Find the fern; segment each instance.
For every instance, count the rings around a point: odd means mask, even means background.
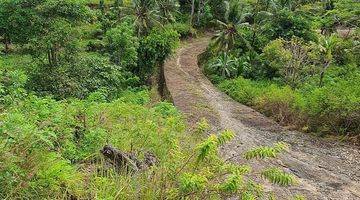
[[[241,187],[243,184],[243,180],[242,176],[241,176],[237,174],[233,174],[229,176],[229,177],[224,183],[220,185],[220,190],[224,192],[230,193],[234,193],[238,191]]]
[[[205,118],[202,118],[197,124],[197,125],[194,132],[199,135],[203,134],[210,130],[210,126],[208,122]]]
[[[244,157],[248,160],[256,158],[264,159],[267,158],[273,158],[277,157],[278,154],[288,148],[288,145],[284,143],[281,142],[274,145],[276,146],[273,147],[264,147],[266,146],[256,148],[245,153]]]
[[[234,174],[240,175],[244,175],[250,173],[251,171],[251,167],[248,165],[229,164],[228,164],[224,166],[222,170],[230,172]]]
[[[295,184],[296,181],[295,180],[294,176],[288,174],[277,168],[268,168],[270,169],[266,169],[263,173],[262,171],[263,178],[264,177],[273,183],[282,186],[287,186]]]
[[[224,130],[226,131],[221,132],[219,136],[218,137],[218,141],[217,139],[218,146],[224,145],[226,143],[230,141],[234,138],[235,135],[234,132],[233,132],[229,130]]]
[[[180,178],[180,184],[179,182],[180,187],[180,191],[184,193],[194,192],[199,191],[205,188],[205,186],[208,180],[204,177],[196,174],[186,173],[184,173]]]
[[[197,158],[198,163],[199,162],[202,161],[212,153],[215,153],[217,150],[219,146],[223,145],[234,137],[234,133],[231,131],[225,130],[217,136],[213,134],[214,135],[209,136],[208,139],[203,142],[198,146],[199,154]]]
[[[212,153],[214,153],[216,151],[218,142],[217,144],[218,139],[217,136],[213,135],[211,135],[207,140],[203,142],[198,146],[199,154],[197,158],[197,162],[201,162],[202,161]]]

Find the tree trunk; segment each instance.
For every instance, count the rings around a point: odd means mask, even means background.
[[[192,0],[191,15],[190,22],[191,28],[193,25],[193,21],[195,10],[195,0]]]
[[[200,25],[200,17],[202,16],[204,8],[204,4],[203,0],[199,0],[198,7],[198,13],[197,20],[197,24]]]
[[[323,79],[325,75],[325,73],[330,64],[330,62],[327,62],[324,66],[324,67],[321,72],[320,74],[319,87],[323,87]]]
[[[5,51],[4,49],[5,54],[8,54],[10,51],[10,47],[11,41],[10,43],[10,39],[5,33],[4,38],[3,42],[4,40]]]

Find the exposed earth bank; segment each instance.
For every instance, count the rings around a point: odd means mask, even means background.
[[[235,139],[221,150],[224,159],[240,164],[245,162],[240,156],[243,152],[259,145],[272,145],[277,142],[283,141],[291,145],[291,149],[275,160],[257,161],[251,161],[254,168],[259,169],[270,166],[276,166],[295,175],[299,181],[298,185],[284,188],[275,186],[259,178],[264,185],[266,190],[273,190],[282,199],[287,199],[296,194],[301,194],[310,199],[316,199],[353,200],[360,199],[360,151],[358,147],[326,140],[294,131],[287,131],[271,120],[250,108],[235,101],[218,90],[202,73],[197,64],[197,58],[207,47],[210,38],[200,38],[185,42],[176,54],[165,63],[164,70],[166,84],[174,103],[185,115],[190,125],[194,124],[202,118],[206,118],[216,131],[226,129],[233,130],[236,134]]]

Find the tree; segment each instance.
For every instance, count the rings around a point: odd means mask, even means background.
[[[138,36],[146,36],[155,25],[160,25],[161,27],[160,17],[158,8],[156,6],[156,1],[154,0],[132,0],[132,5],[130,6],[126,6],[121,8],[121,10],[123,10],[125,15],[121,16],[119,20],[123,20],[123,17],[127,17],[129,15],[133,17],[133,21]]]
[[[271,42],[264,48],[264,52],[262,55],[269,64],[272,69],[278,73],[284,82],[292,87],[292,88],[296,88],[309,74],[312,68],[311,63],[312,65],[309,55],[311,48],[303,42],[300,38],[293,37],[291,40],[287,41],[283,39],[278,39]]]
[[[38,58],[42,58],[45,54],[49,65],[54,67],[59,65],[61,61],[70,60],[77,54],[77,39],[79,35],[78,31],[74,28],[72,26],[67,20],[61,19],[56,19],[50,24],[46,27],[46,31],[39,37],[35,38],[31,40],[32,47],[31,54]]]
[[[10,49],[11,43],[19,43],[24,44],[28,42],[30,38],[32,38],[38,33],[39,29],[39,19],[35,11],[35,7],[43,1],[35,1],[27,4],[25,0],[11,1],[13,0],[5,0],[0,2],[0,36],[2,36],[2,40],[4,44],[6,54]]]
[[[333,61],[333,51],[336,45],[337,41],[336,37],[337,36],[333,35],[329,37],[324,36],[320,36],[318,44],[313,43],[313,45],[314,51],[312,52],[313,60],[314,58],[316,64],[320,65],[319,82],[319,87],[323,87],[324,83],[324,77],[327,70],[329,68]]]
[[[65,1],[48,0],[37,6],[37,15],[41,24],[39,32],[32,40],[32,52],[36,57],[41,58],[45,54],[49,65],[54,66],[58,65],[62,58],[69,59],[75,55],[77,46],[78,31],[73,27],[78,23],[85,21],[89,13],[88,7],[76,1],[69,0]]]
[[[215,20],[219,20],[222,21],[226,20],[224,18],[226,11],[226,4],[224,0],[209,0],[208,3],[210,7],[212,15],[213,15]]]
[[[247,14],[243,14],[241,9],[240,11],[240,4],[236,1],[231,1],[230,3],[226,1],[226,10],[224,18],[224,21],[217,20],[217,23],[220,28],[220,29],[216,35],[212,38],[212,42],[211,47],[215,52],[216,54],[222,51],[228,52],[230,50],[234,47],[236,37],[239,37],[246,44],[249,49],[252,49],[248,41],[243,37],[242,33],[238,32],[237,28],[244,26],[248,26],[249,24],[244,21]]]
[[[178,12],[179,5],[177,1],[173,0],[157,0],[157,4],[160,14],[161,20],[165,23],[175,22],[175,18],[174,14]]]
[[[136,67],[138,59],[137,51],[139,44],[138,38],[134,36],[135,34],[134,27],[132,27],[130,22],[126,21],[116,27],[111,29],[107,31],[105,38],[106,42],[107,50],[110,55],[110,60],[114,63],[132,72]]]
[[[315,33],[312,29],[310,22],[302,16],[291,11],[287,9],[282,9],[284,10],[279,10],[275,12],[271,19],[265,25],[264,30],[268,36],[272,39],[280,38],[280,37],[285,39],[290,40],[293,36],[300,37],[307,41],[315,41],[316,37]]]

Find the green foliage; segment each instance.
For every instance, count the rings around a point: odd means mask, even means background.
[[[294,36],[299,37],[307,41],[316,41],[316,37],[315,33],[312,29],[311,22],[302,16],[291,11],[286,9],[275,12],[273,16],[272,20],[267,23],[264,30],[269,37],[273,39],[278,38],[282,38],[290,40]]]
[[[3,112],[0,118],[2,125],[0,132],[0,157],[2,161],[0,171],[0,198],[42,198],[46,199],[81,198],[113,198],[120,195],[127,199],[138,197],[144,199],[173,198],[197,198],[208,196],[218,199],[230,195],[248,196],[258,197],[262,191],[253,183],[242,178],[252,170],[248,165],[241,166],[222,162],[218,154],[218,148],[228,142],[234,137],[234,133],[230,131],[223,131],[217,136],[213,135],[198,145],[189,137],[184,135],[185,126],[182,117],[170,103],[160,103],[154,106],[144,103],[148,97],[147,92],[133,93],[128,91],[120,98],[111,102],[106,102],[101,92],[92,93],[87,100],[69,100],[60,102],[47,98],[40,98],[30,95],[22,100],[8,105]],[[159,164],[135,175],[119,172],[109,163],[105,161],[99,151],[105,144],[111,144],[117,148],[142,158],[147,151],[153,152],[159,160]],[[180,142],[193,145],[189,148],[179,146]],[[119,191],[121,184],[126,186]]]
[[[92,157],[100,158],[99,151],[105,144],[111,143],[121,149],[130,151],[134,147],[140,155],[143,148],[155,153],[160,160],[166,161],[168,152],[177,150],[177,133],[184,131],[184,127],[179,121],[181,115],[169,113],[165,115],[158,112],[156,107],[149,109],[143,106],[125,102],[121,99],[110,103],[99,103],[91,101],[81,101],[77,100],[66,102],[59,102],[49,99],[41,99],[32,96],[18,104],[10,105],[0,117],[3,125],[0,131],[1,143],[0,147],[2,166],[0,172],[0,179],[1,183],[0,196],[11,198],[19,197],[24,198],[59,198],[67,193],[79,197],[84,195],[84,182],[85,177],[97,176],[101,177],[101,174],[97,175],[93,172],[89,174],[82,170],[83,166],[77,161],[85,161]],[[101,167],[102,163],[93,163],[95,168]]]
[[[77,62],[70,64],[65,63],[65,64],[57,67],[45,66],[40,65],[39,68],[31,72],[30,80],[28,87],[41,95],[52,95],[58,99],[62,99],[68,97],[86,98],[91,93],[103,88],[107,90],[109,97],[116,97],[118,93],[129,88],[131,86],[136,86],[138,82],[138,78],[134,76],[129,72],[116,65],[109,63],[106,58],[94,55],[88,55],[90,56],[81,57]]]
[[[311,61],[309,54],[310,54],[310,47],[303,42],[298,38],[293,37],[290,41],[286,41],[282,39],[278,39],[270,42],[263,50],[263,54],[262,55],[269,65],[271,70],[274,74],[273,76],[280,76],[280,80],[294,88],[296,87],[305,80],[308,74],[314,70]],[[275,78],[271,77],[269,78]]]
[[[180,178],[180,191],[183,193],[196,192],[200,191],[205,188],[207,181],[208,180],[204,177],[196,174],[184,173]]]
[[[198,135],[202,135],[204,134],[208,131],[209,131],[211,127],[210,126],[208,122],[205,118],[203,118],[197,123],[197,127],[196,125],[194,132]]]
[[[147,80],[157,66],[162,65],[165,60],[172,52],[178,45],[179,41],[179,35],[176,31],[169,27],[165,27],[161,29],[155,29],[147,36],[143,38],[140,42],[140,46],[138,50],[139,61],[137,71],[136,69],[136,74],[139,74],[143,81]]]
[[[38,24],[34,24],[34,22],[37,23],[39,19],[38,18],[35,11],[32,6],[24,6],[25,1],[23,0],[19,1],[5,0],[0,2],[0,34],[3,38],[3,43],[6,45],[10,45],[11,42],[15,42],[24,43],[30,38],[34,38],[34,33],[37,33],[38,29]],[[33,6],[38,5],[38,2],[33,2]]]
[[[269,168],[271,169],[266,169],[263,173],[262,171],[262,175],[273,183],[276,184],[283,186],[287,186],[292,185],[295,183],[295,179],[294,176],[291,175],[286,173],[279,169],[275,168]]]
[[[272,117],[280,123],[283,124],[292,124],[301,126],[304,120],[305,116],[303,116],[303,111],[306,106],[306,102],[304,102],[304,98],[302,94],[292,89],[288,86],[282,87],[276,85],[272,85],[267,87],[263,94],[257,97],[255,101],[255,107],[260,111],[267,115]]]
[[[196,30],[192,28],[189,24],[183,23],[175,23],[171,25],[174,30],[178,33],[179,33],[180,37],[180,38],[184,39],[189,37],[196,36]]]
[[[134,36],[134,29],[129,22],[124,22],[116,27],[107,31],[105,36],[106,42],[107,50],[110,54],[110,60],[116,64],[127,70],[131,71],[135,70],[138,61],[137,50],[139,46],[138,38]]]
[[[228,78],[235,77],[238,75],[238,71],[236,67],[237,62],[236,58],[234,58],[226,53],[223,53],[223,54],[217,57],[213,62],[209,63],[209,65],[205,67],[205,72],[212,75],[216,74],[216,75],[221,77],[222,78]]]
[[[308,103],[306,110],[311,120],[310,127],[321,132],[352,133],[357,134],[359,129],[359,107],[360,101],[359,84],[360,78],[358,72],[352,76],[347,77],[347,80],[342,79],[334,83],[328,84],[321,88],[317,88],[307,95]]]
[[[226,12],[226,5],[224,1],[220,0],[210,0],[209,3],[209,5],[211,9],[211,11],[215,19],[219,20],[223,20]]]
[[[263,89],[266,84],[259,83],[248,80],[241,77],[231,80],[227,80],[219,84],[219,88],[223,91],[225,92],[233,98],[241,103],[248,105],[253,105],[254,103],[254,99],[260,95],[262,93],[263,93],[264,89]]]
[[[302,88],[295,90],[285,86],[279,86],[275,84],[270,85],[248,80],[241,77],[233,80],[228,80],[223,82],[219,85],[220,89],[227,93],[236,100],[242,103],[253,106],[260,111],[272,117],[282,124],[291,124],[306,131],[313,131],[327,133],[343,134],[348,133],[357,134],[359,125],[358,123],[359,109],[359,88],[357,87],[359,80],[359,71],[351,71],[349,75],[345,75],[348,79],[344,79],[335,74],[334,75],[335,78],[327,77],[325,86],[320,88],[308,81]]]
[[[288,148],[288,145],[280,142],[280,143],[275,144],[274,147],[260,147],[253,149],[249,151],[244,154],[244,157],[248,160],[256,158],[262,158],[260,159],[271,158],[275,158],[281,152],[282,152]]]
[[[7,71],[4,66],[0,63],[0,100],[1,104],[6,105],[22,99],[22,98],[26,96],[26,91],[24,87],[27,81],[27,77],[25,73],[21,70]]]

